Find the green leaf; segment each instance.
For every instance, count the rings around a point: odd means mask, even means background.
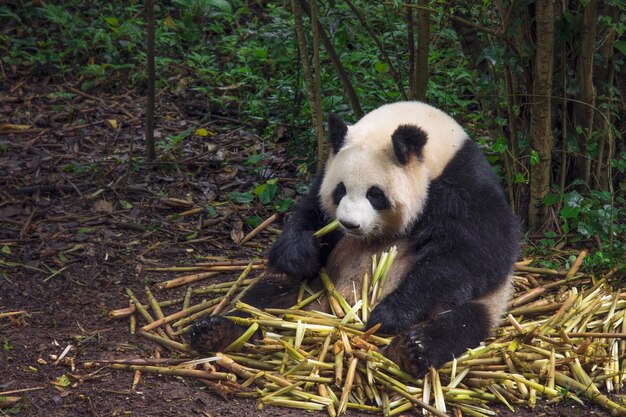
[[[291,198],[287,198],[283,200],[279,203],[280,204],[275,205],[275,210],[280,213],[286,212],[291,206],[294,202],[295,201]]]
[[[577,227],[577,231],[586,237],[590,237],[590,236],[594,235],[593,228],[583,222],[580,222]]]
[[[492,149],[496,152],[500,154],[502,154],[507,150],[508,146],[508,145],[506,141],[503,137],[499,137],[495,142],[492,147]]]
[[[619,40],[614,42],[613,46],[621,52],[621,53],[626,54],[626,41],[623,40]]]
[[[225,0],[205,0],[207,3],[217,8],[221,11],[225,13],[230,13],[232,12],[232,8],[229,2]]]
[[[3,341],[3,350],[5,351],[9,351],[14,349],[14,348],[9,339],[7,338],[6,337]]]
[[[580,212],[580,207],[564,206],[561,210],[560,215],[562,219],[566,219],[577,218]]]
[[[538,164],[540,160],[538,153],[535,150],[531,150],[530,161],[531,165],[533,165],[533,166]]]
[[[55,385],[62,387],[68,387],[71,385],[71,381],[69,379],[66,375],[62,375],[58,377],[57,377],[55,381]]]
[[[250,227],[255,228],[262,223],[262,219],[258,216],[254,215],[255,216],[250,216],[245,218],[246,223],[250,226]]]
[[[119,19],[118,19],[115,17],[108,17],[103,19],[111,26],[115,27],[119,26]]]
[[[498,116],[494,119],[495,123],[499,126],[507,126],[508,124],[508,123],[507,119]]]
[[[218,215],[216,208],[211,205],[209,205],[205,207],[206,210],[208,215],[211,217],[217,217]]]
[[[251,203],[254,199],[254,195],[250,192],[243,192],[245,193],[237,192],[231,192],[228,194],[230,201],[231,201],[235,203],[244,204]]]
[[[563,196],[564,201],[564,205],[570,207],[580,207],[583,200],[584,199],[582,195],[576,191],[571,191],[573,192],[568,193]]]
[[[265,205],[269,204],[275,196],[278,189],[277,180],[273,179],[275,180],[270,180],[265,183],[260,185],[255,188],[255,193],[259,199],[260,202]]]
[[[555,194],[547,194],[544,199],[544,203],[549,206],[555,205],[555,204],[559,202],[560,198],[559,195]]]
[[[91,227],[82,227],[78,229],[77,233],[80,234],[91,234],[95,232],[95,229]]]
[[[244,164],[249,165],[253,165],[257,164],[263,160],[265,156],[266,155],[262,153],[260,154],[256,154],[250,155]]]
[[[175,145],[187,138],[194,130],[193,128],[189,128],[174,136],[168,136],[168,140],[169,138],[171,145]]]
[[[82,82],[80,87],[81,91],[88,91],[97,85],[97,82],[94,80],[88,80],[84,82]]]
[[[386,73],[389,71],[389,67],[387,63],[379,61],[374,64],[374,68],[376,72],[381,73]]]
[[[124,209],[128,210],[133,208],[133,205],[129,202],[125,200],[121,200],[120,202],[120,206]]]
[[[9,255],[12,253],[10,247],[8,245],[4,245],[1,250],[2,253]]]
[[[517,184],[524,184],[528,183],[528,181],[524,173],[517,173],[514,179],[514,183]]]

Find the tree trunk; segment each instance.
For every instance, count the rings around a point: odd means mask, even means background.
[[[312,23],[312,39],[313,55],[314,77],[313,96],[314,100],[311,104],[312,112],[314,115],[313,119],[315,131],[317,139],[317,150],[316,173],[321,173],[323,168],[325,152],[325,142],[324,125],[322,113],[321,98],[321,68],[319,52],[319,26]],[[311,22],[317,21],[317,0],[311,0]]]
[[[489,74],[489,65],[488,61],[484,59],[480,59],[484,50],[484,46],[479,33],[477,30],[464,24],[457,20],[451,19],[450,23],[456,33],[460,43],[462,51],[465,56],[468,60],[471,68],[476,69],[482,74]],[[458,9],[455,9],[454,15],[462,18],[468,20],[472,19],[470,15]],[[468,8],[473,6],[473,2],[469,1],[467,6]]]
[[[156,158],[154,135],[154,119],[155,97],[155,27],[154,0],[146,0],[145,5],[146,9],[147,31],[147,49],[146,53],[147,61],[147,88],[146,111],[146,125],[145,129],[146,157],[148,161],[152,161]]]
[[[428,61],[430,38],[430,12],[421,8],[417,10],[418,33],[418,39],[415,69],[415,95],[417,100],[424,100],[425,98],[429,73]]]
[[[415,81],[416,77],[415,70],[415,42],[413,24],[414,26],[413,11],[413,7],[406,7],[407,40],[408,60],[409,65],[408,70],[409,96],[410,100],[416,100],[416,94]],[[411,4],[410,0],[406,4]]]
[[[357,95],[344,67],[331,42],[318,19],[311,20],[311,24],[317,24],[321,41],[322,41],[330,59],[334,66],[341,81],[356,118],[359,119],[364,115]],[[301,6],[304,12],[310,17],[311,15],[311,7],[307,0],[299,0]]]
[[[591,0],[585,7],[584,12],[580,54],[577,62],[576,75],[580,90],[578,101],[574,103],[575,125],[583,129],[578,140],[580,152],[574,160],[573,169],[574,179],[583,179],[586,184],[590,185],[591,159],[587,150],[593,129],[593,123],[595,94],[593,82],[593,68],[595,48],[595,31],[598,7],[598,0]]]
[[[324,157],[319,155],[323,150],[323,123],[321,119],[321,110],[320,97],[316,95],[317,82],[314,78],[310,62],[310,58],[304,28],[302,16],[302,10],[300,4],[295,0],[291,0],[291,4],[294,20],[296,36],[300,53],[307,95],[309,100],[309,105],[311,110],[312,122],[317,139],[317,172],[321,172],[320,169]],[[318,33],[314,33],[314,38]]]
[[[595,174],[593,180],[594,188],[605,191],[609,189],[608,165],[610,162],[607,157],[608,153],[608,147],[613,145],[607,142],[614,105],[612,87],[614,83],[613,54],[614,56],[614,43],[616,39],[616,32],[608,27],[604,29],[608,29],[606,37],[600,48],[599,52],[603,62],[596,69],[594,76],[596,80],[595,84],[601,87],[597,97],[602,97],[603,102],[598,103],[598,107],[602,109],[603,116],[599,117],[594,117],[594,130],[600,132],[598,143],[598,155],[595,162]],[[612,21],[616,21],[618,15],[617,8],[605,4],[599,14],[611,17]]]
[[[554,10],[553,0],[536,0],[536,47],[534,67],[533,94],[533,99],[531,111],[531,143],[533,150],[537,152],[539,159],[535,165],[531,165],[529,215],[529,226],[531,230],[535,231],[541,228],[547,217],[547,208],[543,201],[549,190],[551,165],[551,152],[553,145],[553,139],[551,129],[551,97],[553,62],[554,36]]]

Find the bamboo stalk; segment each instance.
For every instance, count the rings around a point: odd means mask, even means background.
[[[142,331],[149,331],[154,329],[162,325],[182,318],[206,309],[216,305],[219,303],[219,300],[214,299],[190,307],[177,312],[154,321],[142,327]],[[175,323],[174,326],[178,327],[180,325]]]
[[[208,372],[200,370],[180,368],[173,368],[161,366],[137,365],[117,364],[108,364],[108,367],[112,369],[138,371],[166,375],[188,377],[199,378],[211,380],[235,380],[236,378],[234,374],[219,372]]]
[[[163,319],[164,315],[162,310],[154,296],[148,287],[146,285],[145,290],[146,296],[148,300],[148,303],[155,315],[159,319]],[[165,332],[170,339],[175,338],[173,330],[169,324],[165,324]]]
[[[162,290],[169,289],[185,285],[209,278],[219,274],[219,272],[203,272],[201,273],[187,275],[170,280],[160,283],[155,286],[157,290],[161,291]]]
[[[270,225],[275,222],[278,218],[278,214],[274,214],[265,220],[245,236],[238,244],[242,245],[247,242],[253,238],[259,233],[265,229]]]
[[[46,386],[38,386],[36,387],[32,387],[13,390],[7,391],[1,391],[0,394],[1,397],[8,396],[14,394],[22,393],[26,392],[35,391],[41,390],[46,388]]]
[[[218,314],[231,302],[232,298],[237,290],[249,273],[253,268],[253,264],[250,263],[244,270],[238,278],[233,284],[229,291],[225,295],[216,306],[211,314],[216,315]]]
[[[336,230],[340,227],[340,224],[338,220],[333,220],[332,222],[315,232],[314,235],[315,237],[319,238]]]
[[[246,335],[224,350],[239,350],[253,333],[263,328],[265,338],[252,349],[226,355],[181,363],[173,358],[161,362],[141,363],[126,359],[124,365],[142,365],[176,369],[171,364],[190,370],[197,366],[209,366],[210,361],[243,380],[242,386],[232,387],[234,395],[259,398],[260,404],[296,407],[309,410],[325,410],[331,417],[355,409],[397,416],[415,407],[442,417],[447,407],[471,416],[490,416],[494,413],[485,406],[489,403],[499,402],[510,408],[525,401],[532,406],[541,398],[557,402],[565,395],[575,401],[590,400],[615,414],[623,413],[622,405],[605,396],[600,398],[598,387],[606,386],[609,391],[619,389],[626,360],[621,360],[626,342],[626,295],[619,291],[611,292],[605,281],[577,273],[584,257],[583,251],[569,270],[547,272],[541,268],[529,269],[528,263],[518,265],[520,273],[515,279],[517,294],[509,304],[513,310],[496,335],[496,340],[467,352],[437,370],[430,370],[425,380],[417,380],[377,351],[392,340],[375,334],[377,327],[363,331],[370,307],[369,302],[382,292],[385,272],[393,258],[388,251],[374,258],[372,278],[365,274],[359,301],[351,306],[332,284],[328,275],[322,277],[326,289],[309,296],[305,287],[301,287],[298,303],[290,308],[261,310],[237,301],[234,307],[250,316],[231,318],[234,323],[248,328]],[[153,295],[147,290],[148,303],[157,319],[142,328],[155,329],[170,322],[179,328],[204,315],[214,313],[218,304],[224,309],[237,292],[250,286],[256,279],[244,279],[240,276],[235,281],[216,284],[195,290],[187,289],[185,300],[198,293],[217,295],[226,292],[227,300],[207,302],[189,307],[190,301],[183,301],[183,310],[162,318]],[[192,355],[189,346],[150,333],[140,332],[141,336],[185,354]],[[334,305],[335,314],[299,310],[325,294]],[[558,287],[580,283],[591,287],[579,293],[575,285],[565,293]],[[257,391],[239,394],[236,390],[255,384]],[[222,395],[227,395],[216,383],[211,389]],[[132,309],[143,315],[135,305],[144,307],[135,298]],[[120,314],[133,314],[130,308]],[[579,399],[573,392],[583,393]],[[175,333],[183,333],[187,326]]]
[[[20,310],[18,311],[14,311],[10,312],[0,313],[0,319],[5,318],[22,315],[24,315],[29,314],[24,310]]]
[[[140,331],[136,333],[142,337],[162,345],[178,351],[190,354],[198,354],[190,348],[189,345],[173,341],[165,337],[163,337],[146,332]]]
[[[587,255],[587,250],[582,250],[574,262],[569,270],[566,275],[566,277],[570,278],[574,276],[578,271],[584,259]]]
[[[339,405],[337,413],[340,414],[345,413],[350,393],[351,393],[358,361],[359,358],[353,357],[350,362],[348,370],[346,374],[346,379],[343,387]]]

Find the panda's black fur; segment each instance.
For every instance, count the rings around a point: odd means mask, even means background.
[[[518,249],[518,225],[508,206],[496,177],[478,146],[469,139],[461,139],[451,158],[425,190],[425,202],[418,216],[407,228],[394,235],[381,237],[382,243],[391,245],[400,240],[404,242],[407,266],[395,286],[374,308],[367,324],[368,328],[378,323],[382,325],[379,331],[396,335],[384,353],[407,371],[417,376],[423,375],[430,366],[439,366],[478,344],[488,336],[502,313],[511,284],[511,273]],[[322,201],[321,190],[326,171],[316,179],[310,190],[293,209],[281,235],[271,248],[269,255],[270,273],[259,283],[248,290],[242,301],[260,308],[273,307],[288,307],[293,305],[302,279],[315,280],[321,267],[326,266],[333,251],[350,231],[344,228],[318,239],[312,234],[332,220],[323,204],[338,204],[345,193],[335,190],[341,186],[335,183],[331,203]],[[427,127],[408,124],[393,127],[393,133],[386,139],[398,165],[403,167],[423,162],[426,142],[442,138],[429,138]],[[198,322],[191,333],[192,346],[201,351],[219,351],[242,333],[242,329],[220,316]],[[347,140],[348,128],[335,114],[329,117],[329,134],[332,146],[331,158],[341,152]],[[387,197],[375,191],[377,199]],[[429,108],[421,104],[416,109]],[[391,188],[395,184],[383,184]]]

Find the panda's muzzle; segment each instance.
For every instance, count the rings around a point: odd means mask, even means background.
[[[353,223],[346,220],[338,220],[345,229],[350,231],[354,231],[360,228],[360,225],[358,224]]]

